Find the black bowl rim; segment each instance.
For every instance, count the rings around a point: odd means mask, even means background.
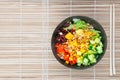
[[[81,70],[90,68],[94,66],[99,62],[100,62],[101,58],[102,59],[106,52],[107,46],[107,36],[105,31],[100,23],[94,19],[87,16],[71,16],[69,17],[68,17],[61,21],[54,30],[52,34],[51,43],[52,52],[54,56],[57,60],[57,61],[66,67],[73,69],[77,69]],[[56,54],[54,44],[53,45],[54,41],[54,37],[55,31],[61,27],[61,24],[69,20],[69,19],[73,19],[74,18],[79,18],[77,19],[86,18],[95,22],[95,24],[96,22],[98,26],[99,25],[102,30],[103,30],[105,39],[104,50],[104,51],[101,55],[99,59],[97,59],[97,62],[88,66],[84,67],[77,66],[75,65],[71,65],[65,64],[64,60],[60,59]],[[53,49],[54,49],[54,50],[53,51]],[[64,62],[64,63],[63,64],[63,62]]]

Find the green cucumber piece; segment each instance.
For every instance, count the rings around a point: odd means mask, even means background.
[[[81,66],[81,64],[77,63],[77,66]]]
[[[91,64],[96,63],[96,60],[95,55],[91,54],[89,55],[88,56],[89,61],[90,59],[90,63],[93,63]]]
[[[98,53],[99,54],[103,53],[103,51],[102,46],[98,46],[97,48],[96,46],[96,49]]]
[[[103,47],[103,43],[101,42],[98,44],[102,47]]]
[[[83,62],[82,64],[86,66],[89,65],[89,61],[86,57],[85,59],[84,57]]]
[[[96,38],[94,42],[96,43],[100,43],[100,38]]]
[[[95,41],[91,40],[90,39],[90,44],[95,44]]]

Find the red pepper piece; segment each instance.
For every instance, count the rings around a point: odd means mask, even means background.
[[[69,54],[65,54],[67,55],[64,55],[64,60],[69,61],[70,54],[69,56]]]
[[[71,65],[77,64],[76,63],[77,61],[75,56],[73,56],[69,58],[69,61]]]

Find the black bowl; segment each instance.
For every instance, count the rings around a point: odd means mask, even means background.
[[[95,20],[91,18],[84,16],[71,16],[73,17],[69,17],[62,21],[56,28],[53,33],[51,41],[51,47],[54,55],[57,60],[62,64],[67,67],[77,69],[86,69],[91,67],[95,65],[101,60],[105,53],[107,46],[107,37],[105,32],[102,26]],[[63,25],[67,22],[73,20],[71,19],[75,18],[83,20],[88,23],[92,25],[93,26],[95,30],[101,31],[100,36],[101,34],[102,38],[101,40],[103,44],[103,53],[100,55],[99,56],[96,63],[94,64],[92,64],[88,66],[80,66],[74,65],[66,64],[64,60],[60,59],[57,55],[56,51],[55,50],[55,44],[56,44],[55,40],[58,29],[63,27]]]

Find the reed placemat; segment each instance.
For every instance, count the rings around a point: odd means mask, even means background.
[[[119,26],[120,20],[119,14],[120,16],[120,4],[119,6],[120,1],[118,0],[63,0],[11,0],[0,0],[0,80],[62,80],[60,79],[68,80],[106,80],[104,79],[111,80],[119,80],[120,78],[120,49],[120,43],[119,42],[120,38],[119,33],[120,35],[120,30]],[[52,33],[56,27],[61,21],[70,16],[74,16],[76,15],[87,16],[93,18],[99,22],[100,22],[104,29],[105,29],[107,36],[108,45],[107,50],[105,55],[99,63],[95,66],[89,69],[83,70],[76,70],[67,68],[60,64],[54,57],[51,50],[51,39]]]

